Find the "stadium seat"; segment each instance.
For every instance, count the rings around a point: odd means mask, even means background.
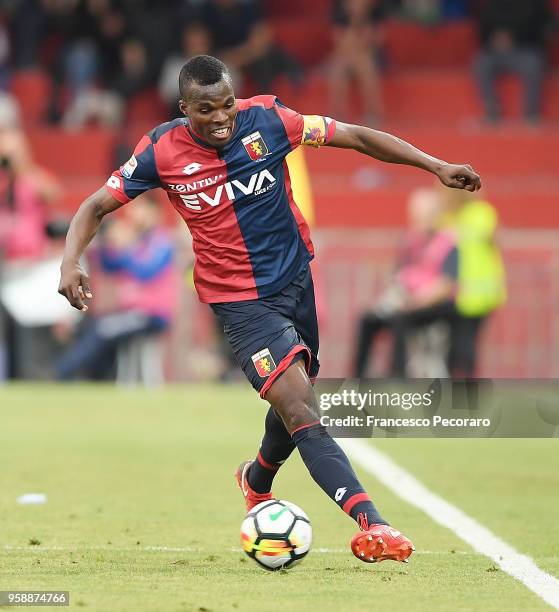
[[[10,88],[12,93],[18,100],[24,124],[29,125],[33,125],[39,123],[44,117],[45,109],[48,102],[51,88],[50,81],[47,76],[41,70],[27,70],[14,73],[11,80]]]
[[[306,16],[301,16],[299,12],[295,10],[295,15],[275,20],[270,24],[275,38],[285,51],[290,54],[304,66],[312,66],[320,63],[327,57],[331,47],[332,41],[331,25],[327,14],[318,14]]]
[[[331,4],[329,0],[305,0],[305,3],[298,0],[283,0],[279,2],[276,0],[265,0],[265,15],[273,20],[276,17],[291,17],[302,14],[319,18],[324,16],[329,17],[331,8]]]
[[[148,88],[132,97],[128,102],[126,113],[126,123],[136,125],[141,125],[145,126],[142,132],[144,132],[163,122],[167,119],[167,110],[156,89]]]
[[[117,348],[117,368],[116,383],[121,386],[133,386],[139,384],[148,387],[159,387],[165,382],[163,371],[163,350],[161,336],[144,335],[132,338]]]
[[[401,69],[412,68],[468,68],[473,58],[478,45],[477,33],[474,24],[468,20],[455,21],[442,25],[428,27],[413,23],[395,20],[390,20],[385,27],[385,49],[388,63],[391,68]]]
[[[67,175],[74,177],[104,175],[113,168],[113,150],[115,137],[113,133],[99,128],[93,128],[75,132],[66,132],[60,129],[52,128],[35,128],[28,133],[32,149],[37,162],[58,176],[62,177]]]

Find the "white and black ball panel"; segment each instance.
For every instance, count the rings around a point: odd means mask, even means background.
[[[277,534],[288,535],[296,519],[288,505],[281,502],[277,502],[259,510],[255,516],[256,523],[258,532],[262,534]]]
[[[301,558],[309,552],[312,542],[312,528],[309,522],[298,517],[290,533],[289,539],[296,557]]]
[[[293,503],[286,500],[280,500],[279,499],[280,503],[287,505],[295,516],[304,519],[308,522],[310,523],[309,519],[307,515],[300,507]]]
[[[278,501],[273,499],[271,500],[267,500],[258,504],[255,506],[248,512],[247,517],[250,516],[254,516],[261,510],[265,508],[270,505],[272,505],[278,503]]]

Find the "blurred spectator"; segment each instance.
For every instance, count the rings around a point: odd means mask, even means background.
[[[0,7],[0,90],[5,90],[7,87],[9,79],[9,69],[10,45],[9,34],[2,14],[2,10]]]
[[[351,78],[356,79],[360,92],[364,115],[362,122],[367,125],[376,124],[382,113],[382,104],[378,70],[379,56],[382,43],[382,31],[381,24],[386,14],[386,7],[383,0],[335,0],[333,12],[334,32],[334,47],[331,58],[330,71],[330,103],[332,115],[343,119],[347,114],[346,109],[351,106],[348,91]]]
[[[114,78],[107,77],[106,81],[107,89],[90,89],[78,96],[66,115],[64,119],[66,127],[77,128],[91,120],[95,120],[108,127],[117,126],[123,118],[128,101],[136,95],[142,93],[153,84],[153,74],[150,69],[145,44],[139,38],[128,38],[122,41],[118,50],[119,54],[119,70],[114,73]]]
[[[546,34],[552,22],[552,15],[548,0],[532,0],[528,1],[510,0],[484,0],[477,14],[479,33],[482,47],[475,62],[475,74],[483,101],[487,121],[494,122],[500,119],[500,108],[495,89],[497,78],[504,73],[513,73],[521,78],[524,89],[524,118],[531,123],[539,120],[540,110],[541,92],[545,68],[545,58],[544,47],[546,40]]]
[[[113,79],[110,89],[126,100],[147,88],[152,82],[152,76],[149,70],[147,54],[147,50],[143,42],[137,38],[128,38],[121,43],[120,50],[120,73]]]
[[[227,65],[230,70],[250,79],[253,84],[252,95],[259,93],[269,93],[275,78],[286,73],[293,81],[298,82],[301,77],[301,71],[295,60],[276,44],[260,9],[260,3],[256,0],[206,0],[194,14],[208,29],[215,52]]]
[[[170,114],[173,118],[177,115],[178,103],[180,95],[178,89],[178,76],[183,65],[192,57],[196,55],[207,55],[212,53],[210,34],[207,29],[203,24],[196,22],[192,22],[185,26],[181,35],[181,46],[180,53],[171,55],[166,60],[162,68],[159,83],[159,92],[161,97],[168,106]]]
[[[43,254],[47,240],[45,230],[47,215],[45,205],[58,197],[60,193],[59,185],[55,178],[33,161],[26,138],[22,131],[16,128],[0,130],[0,248],[6,261],[37,259]]]
[[[104,271],[114,278],[113,295],[114,303],[110,311],[91,317],[71,348],[60,360],[57,367],[59,379],[70,380],[81,374],[95,378],[102,378],[112,373],[117,350],[133,339],[160,335],[168,328],[173,318],[177,304],[179,284],[176,277],[175,248],[171,237],[165,228],[161,226],[159,204],[145,195],[125,209],[126,219],[116,219],[107,229],[98,252],[100,264]],[[161,364],[153,363],[154,368],[161,368]]]
[[[408,211],[410,227],[405,237],[396,272],[389,288],[385,291],[375,309],[362,317],[359,328],[353,375],[358,378],[366,374],[370,347],[378,333],[385,328],[393,332],[394,344],[391,376],[406,377],[407,354],[406,345],[410,332],[424,327],[438,321],[450,321],[455,313],[454,297],[456,293],[456,282],[458,274],[458,260],[454,234],[450,231],[439,229],[442,211],[441,200],[433,190],[419,189],[410,196]]]
[[[45,205],[57,199],[60,192],[58,182],[46,171],[34,163],[24,133],[17,128],[3,125],[0,131],[0,285],[2,301],[0,308],[0,325],[3,329],[0,350],[3,356],[0,360],[4,362],[4,374],[12,378],[20,376],[29,370],[31,360],[27,357],[21,347],[25,339],[31,335],[26,328],[26,321],[16,321],[15,315],[6,305],[6,293],[9,289],[8,282],[32,274],[46,252],[47,241],[46,226],[48,217]],[[11,113],[18,107],[8,104]],[[4,115],[3,120],[9,119]]]
[[[441,0],[402,0],[402,11],[404,16],[414,21],[427,25],[434,24],[440,21],[442,9]]]
[[[0,133],[4,130],[18,127],[20,124],[20,111],[18,102],[10,93],[0,92]]]
[[[442,0],[441,5],[442,18],[446,20],[462,19],[468,16],[471,2],[468,0]]]
[[[457,315],[451,330],[450,358],[453,376],[467,378],[474,376],[476,367],[477,341],[481,329],[488,316],[506,302],[506,289],[505,272],[501,254],[495,240],[498,219],[496,211],[491,204],[467,192],[450,193],[456,191],[440,187],[444,208],[449,212],[449,224],[456,231],[459,262],[458,287],[456,298]]]
[[[17,70],[27,70],[37,68],[41,52],[41,46],[46,27],[47,16],[46,9],[48,3],[43,0],[17,0],[8,6],[7,10],[9,14],[13,44],[13,62]]]

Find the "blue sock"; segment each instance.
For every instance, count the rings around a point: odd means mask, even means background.
[[[294,450],[295,444],[286,429],[281,419],[271,406],[265,418],[265,433],[256,459],[250,467],[248,474],[248,483],[251,488],[258,493],[268,493],[271,489],[273,480],[277,472],[281,466]]]
[[[313,479],[338,506],[358,523],[361,529],[366,529],[373,524],[388,524],[381,516],[358,480],[346,455],[339,446],[319,423],[312,423],[296,430],[292,433],[292,438],[298,449],[303,460]]]

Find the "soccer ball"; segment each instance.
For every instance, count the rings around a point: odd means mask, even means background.
[[[256,561],[259,566],[272,571],[292,567],[301,561],[308,554],[312,540],[312,528],[309,520],[304,511],[293,503],[283,500],[269,500],[256,505],[247,515],[241,526],[241,545],[248,556]]]

